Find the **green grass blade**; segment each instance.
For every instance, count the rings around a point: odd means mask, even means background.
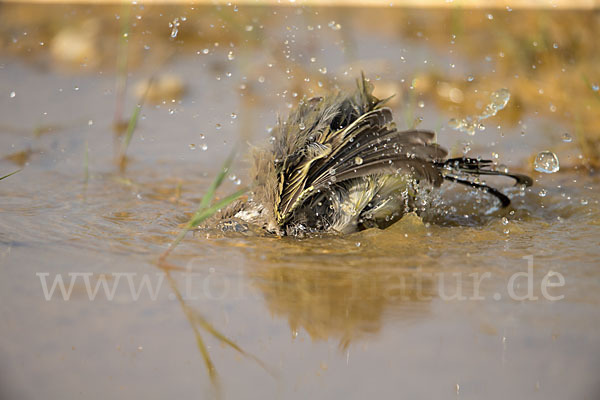
[[[230,168],[234,158],[236,152],[234,148],[224,163],[219,174],[211,184],[208,189],[206,194],[202,199],[197,209],[196,214],[202,210],[208,207],[214,198],[215,193],[218,188],[222,183],[226,175]]]
[[[227,196],[214,204],[210,207],[202,210],[198,210],[192,218],[188,224],[188,230],[196,227],[202,222],[210,217],[214,214],[219,210],[225,207],[234,201],[247,192],[248,188],[243,188]]]
[[[137,123],[142,106],[140,102],[136,107],[129,121],[125,137],[122,144],[121,150],[121,154],[125,154],[128,147],[130,143],[135,129],[137,125]]]
[[[23,169],[18,169],[20,170],[13,171],[13,172],[1,177],[0,176],[0,180],[2,180],[11,176],[21,171]]]
[[[179,244],[190,230],[196,227],[202,222],[209,218],[220,209],[222,209],[241,196],[249,189],[244,188],[239,190],[219,201],[212,206],[208,208],[201,209],[199,208],[182,231],[179,234],[169,247],[168,251],[160,258],[163,258]]]
[[[119,155],[119,164],[122,170],[124,170],[126,163],[126,153],[132,139],[139,117],[141,111],[145,102],[148,92],[151,87],[153,83],[153,77],[151,77],[148,82],[148,84],[144,93],[139,102],[136,106],[129,120],[125,136],[121,144]]]

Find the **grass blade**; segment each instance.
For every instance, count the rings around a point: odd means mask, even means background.
[[[199,208],[188,223],[171,244],[168,250],[160,257],[163,259],[178,245],[188,232],[213,215],[220,209],[222,209],[241,196],[249,189],[243,188],[224,198],[208,208],[203,209]]]
[[[201,354],[210,378],[212,384],[217,394],[217,398],[220,398],[220,387],[219,376],[215,366],[211,358],[206,345],[197,326],[194,322],[196,317],[194,310],[187,305],[180,292],[175,281],[168,271],[166,274],[169,284],[173,291],[193,331],[196,340],[196,344]]]
[[[2,180],[11,176],[21,171],[23,169],[18,169],[20,170],[17,170],[13,172],[8,174],[1,177],[0,176],[0,180]]]
[[[132,115],[129,120],[125,136],[121,144],[118,161],[121,170],[124,170],[126,165],[126,153],[133,136],[139,117],[141,110],[143,106],[149,90],[153,83],[153,77],[151,77],[149,81],[145,91],[139,102],[136,106]]]
[[[206,194],[202,199],[197,209],[196,213],[197,215],[200,211],[209,206],[213,199],[216,191],[223,181],[232,164],[236,152],[234,148],[224,163],[219,174],[211,184],[208,189]]]
[[[162,263],[170,253],[184,238],[188,231],[196,227],[201,223],[215,214],[220,209],[224,208],[244,194],[249,188],[243,188],[231,194],[211,205],[217,190],[221,185],[226,175],[229,170],[235,156],[235,148],[230,154],[224,163],[219,173],[210,185],[198,206],[194,214],[166,251],[159,257],[159,263]]]
[[[196,227],[202,222],[210,217],[214,214],[219,210],[225,207],[234,201],[247,192],[248,188],[243,188],[227,196],[214,204],[210,207],[203,210],[198,210],[192,218],[188,224],[188,230]]]

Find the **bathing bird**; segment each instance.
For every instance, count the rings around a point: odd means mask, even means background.
[[[511,201],[505,194],[481,181],[480,176],[498,175],[513,178],[517,185],[531,186],[531,177],[495,169],[492,161],[466,157],[448,158],[448,151],[435,142],[435,132],[420,129],[398,130],[394,123],[391,109],[385,106],[387,99],[381,100],[373,96],[373,85],[363,75],[357,82],[357,88],[352,92],[340,92],[322,97],[315,97],[301,101],[285,120],[278,121],[268,146],[253,149],[252,191],[247,200],[239,200],[223,211],[221,218],[234,218],[259,225],[272,234],[296,236],[312,232],[350,233],[375,227],[384,229],[412,211],[420,211],[415,202],[419,191],[436,189],[445,181],[451,181],[481,190],[498,199],[501,207],[507,207]]]

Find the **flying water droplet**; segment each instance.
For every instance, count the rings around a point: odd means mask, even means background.
[[[356,165],[362,165],[363,163],[363,159],[361,157],[357,156],[358,157],[355,157],[354,161]]]
[[[545,197],[547,195],[547,191],[545,189],[541,189],[538,194],[539,197]]]
[[[16,96],[16,92],[12,91],[11,93],[10,91],[10,98],[15,98]]]
[[[201,146],[201,150],[206,151],[208,148],[207,144],[202,144]]]
[[[554,173],[560,170],[559,160],[558,157],[553,152],[547,151],[541,151],[537,156],[534,162],[534,169],[539,172],[548,173]]]
[[[178,33],[178,29],[180,25],[179,18],[175,18],[172,22],[169,23],[169,27],[172,28],[170,36],[172,37],[170,38],[176,38]]]
[[[332,30],[336,31],[341,29],[341,25],[332,20],[333,21],[330,21],[328,25]]]
[[[569,133],[564,133],[561,138],[563,142],[569,143],[572,142],[573,138],[572,137]]]
[[[475,135],[477,130],[483,131],[485,128],[481,121],[494,116],[501,110],[505,108],[510,99],[510,92],[504,88],[493,92],[490,96],[490,103],[485,108],[481,115],[474,116],[470,116],[460,119],[451,119],[449,122],[449,126],[453,129],[466,133],[471,136]]]

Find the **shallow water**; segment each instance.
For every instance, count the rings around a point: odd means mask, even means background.
[[[169,258],[170,268],[158,268],[157,258],[182,228],[234,143],[265,143],[277,115],[299,100],[289,93],[314,88],[317,79],[348,88],[361,69],[375,77],[375,85],[404,89],[424,69],[463,80],[475,70],[477,78],[505,86],[500,59],[495,73],[483,55],[469,67],[469,55],[438,47],[426,32],[421,36],[352,25],[363,10],[266,9],[240,8],[233,22],[212,8],[190,11],[179,27],[180,42],[169,41],[168,23],[183,10],[148,8],[131,35],[132,43],[146,32],[153,38],[147,59],[170,46],[178,49],[169,61],[130,69],[129,88],[158,69],[183,78],[187,94],[179,101],[145,105],[128,154],[130,160],[124,173],[115,168],[112,120],[115,109],[115,70],[102,64],[65,70],[43,49],[15,49],[26,36],[34,42],[48,32],[33,28],[34,10],[4,6],[6,12],[21,16],[23,28],[6,31],[0,61],[0,176],[24,166],[21,172],[0,182],[0,393],[2,398],[286,398],[464,398],[595,399],[600,392],[599,283],[600,251],[600,178],[573,163],[580,151],[576,141],[556,145],[566,129],[574,132],[570,109],[561,109],[554,120],[536,107],[518,107],[500,111],[486,129],[471,137],[448,128],[449,112],[460,118],[469,115],[425,95],[404,95],[393,106],[399,126],[405,127],[411,102],[414,117],[423,117],[420,127],[438,130],[440,143],[460,153],[465,141],[472,140],[469,156],[499,154],[498,162],[534,176],[536,185],[526,191],[504,188],[513,198],[512,208],[498,211],[492,198],[450,185],[445,186],[422,221],[409,216],[385,231],[371,230],[347,236],[276,238],[257,232],[225,234],[209,229],[191,233]],[[263,26],[273,37],[248,50],[229,46],[229,31],[194,35],[187,30],[199,12],[214,13],[229,24]],[[112,19],[122,8],[49,7],[39,20],[99,18]],[[559,174],[534,173],[531,156],[555,146],[563,167]],[[380,10],[367,14],[405,26],[439,14]],[[242,156],[220,196],[246,184],[247,163]],[[308,80],[287,78],[285,62],[306,67]],[[56,276],[74,284],[66,301],[58,288],[49,294]],[[202,49],[221,35],[223,44],[203,57]],[[124,115],[132,110],[137,100],[128,93]],[[592,101],[579,120],[598,111]],[[306,25],[322,28],[316,40]],[[465,96],[486,100],[479,92],[465,91]],[[540,80],[536,84],[547,91],[553,82]],[[589,23],[583,13],[568,16]],[[283,62],[272,54],[283,50]],[[86,179],[85,148],[89,149]],[[230,47],[237,56],[228,61]],[[304,62],[313,55],[318,63]]]

